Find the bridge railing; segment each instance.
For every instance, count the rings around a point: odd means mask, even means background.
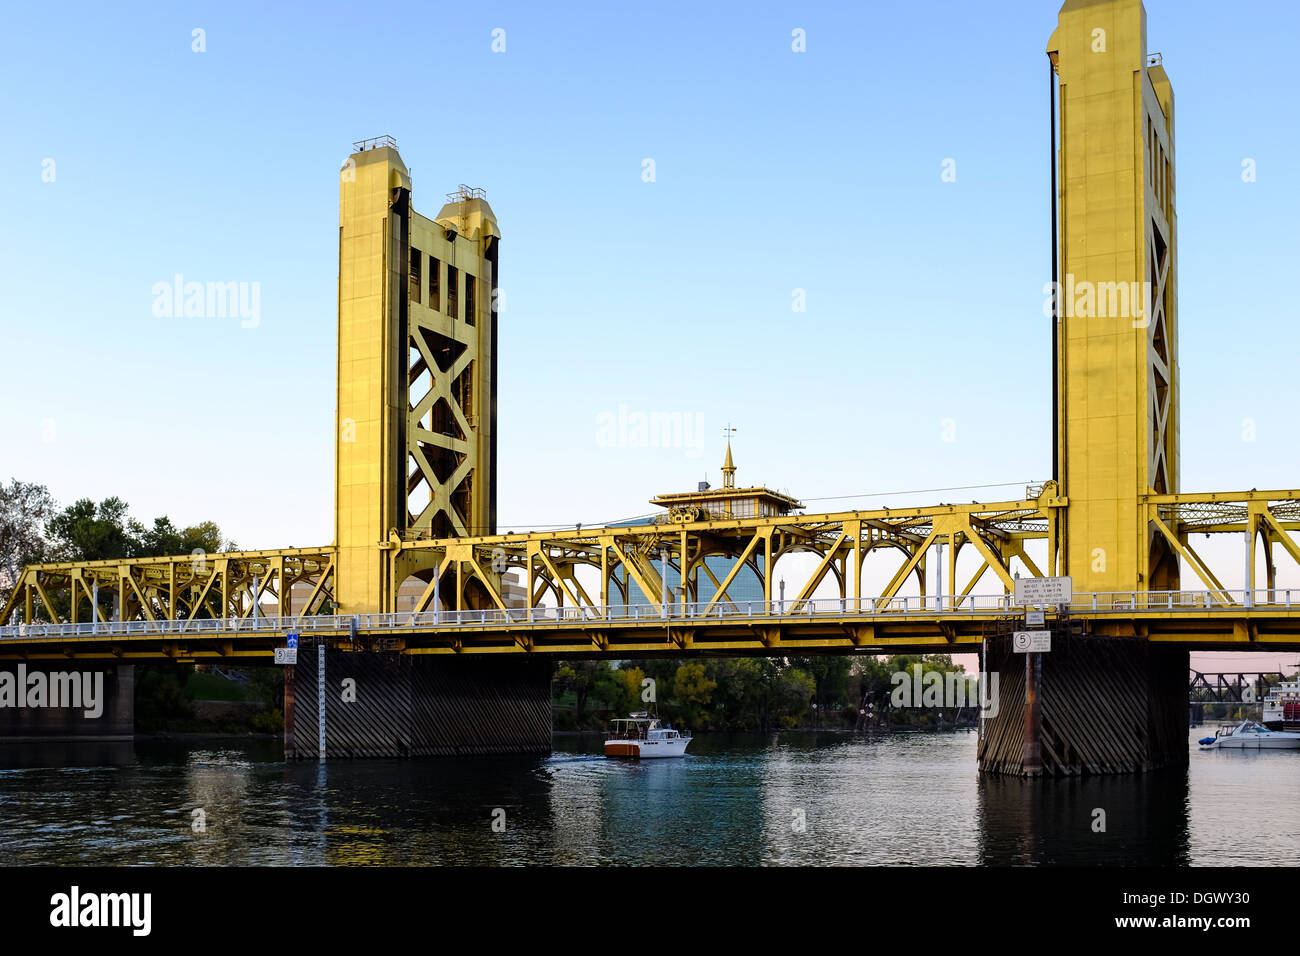
[[[789,620],[846,617],[858,618],[924,616],[1012,615],[1024,612],[1009,594],[790,599],[767,601],[727,601],[648,604],[427,611],[349,615],[265,616],[217,619],[12,624],[0,627],[0,640],[39,638],[99,639],[107,637],[183,636],[255,636],[261,634],[341,632],[355,628],[360,631],[415,631],[483,627],[557,627],[600,622],[624,623],[695,620],[705,624],[712,620],[770,619]],[[1253,590],[1092,592],[1076,593],[1067,608],[1070,614],[1103,616],[1159,612],[1190,614],[1300,610],[1300,589],[1259,589]]]

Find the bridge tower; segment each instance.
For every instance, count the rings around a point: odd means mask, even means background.
[[[403,553],[393,546],[411,537],[448,539],[495,534],[496,519],[497,315],[499,228],[482,190],[461,185],[431,220],[413,210],[411,177],[390,137],[358,142],[340,172],[335,601],[338,614],[397,611],[397,593],[408,576],[429,579],[446,557],[436,550]],[[485,662],[355,653],[318,643],[301,649],[299,665],[314,675],[321,654],[326,655],[324,703],[331,755],[376,756],[550,752],[550,661]],[[286,677],[286,757],[317,757],[319,688],[315,680],[295,681],[292,667]],[[353,702],[342,702],[344,681],[359,689]]]
[[[1178,493],[1178,388],[1173,93],[1159,58],[1147,54],[1145,10],[1140,0],[1066,0],[1048,45],[1052,81],[1054,348],[1054,479],[1067,502],[1055,566],[1083,592],[1136,592],[1179,588],[1179,558],[1152,522],[1143,495]],[[1140,771],[1187,761],[1186,652],[1151,643],[1136,623],[1129,635],[1077,636],[1058,619],[1050,654],[1014,654],[1006,632],[986,641],[983,670],[1000,674],[1002,707],[981,729],[978,764],[984,770],[1034,775]]]
[[[500,230],[482,190],[463,187],[450,194],[434,220],[416,213],[412,205],[412,180],[390,137],[359,142],[340,175],[336,472],[336,602],[339,613],[393,611],[398,587],[382,547],[387,540],[409,536],[445,538],[496,533],[496,310]]]
[[[1163,66],[1146,52],[1146,16],[1141,0],[1067,0],[1047,49],[1057,80],[1055,197],[1059,216],[1058,319],[1055,362],[1058,373],[1056,475],[1069,504],[1060,573],[1072,575],[1076,589],[1091,592],[1178,589],[1177,555],[1150,525],[1138,496],[1179,491],[1176,253],[1173,92]]]

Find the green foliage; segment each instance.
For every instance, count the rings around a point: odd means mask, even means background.
[[[945,674],[964,671],[947,655],[902,655],[886,658],[822,655],[803,658],[698,658],[687,660],[661,659],[619,662],[613,669],[606,661],[562,661],[556,672],[553,697],[556,729],[602,729],[609,718],[650,707],[663,719],[692,730],[759,731],[804,727],[852,729],[858,725],[858,711],[865,698],[880,722],[895,726],[921,728],[937,724],[937,712],[921,708],[890,709],[891,677],[920,663],[923,674],[933,671]],[[641,699],[641,680],[647,676],[655,681],[657,701],[650,706]]]
[[[246,699],[246,689],[238,683],[213,674],[196,671],[190,675],[184,687],[183,695],[186,700],[242,701]]]
[[[178,530],[167,516],[161,516],[155,519],[153,527],[141,533],[138,540],[139,556],[162,556],[192,554],[196,552],[216,553],[235,549],[234,543],[224,539],[218,525],[211,520]]]
[[[43,529],[56,512],[56,503],[45,486],[13,479],[8,486],[0,484],[0,606],[7,601],[24,565],[46,561],[50,555],[50,544]]]
[[[555,690],[559,693],[571,693],[574,697],[575,705],[575,723],[579,726],[583,726],[587,715],[587,708],[597,677],[602,669],[608,670],[608,664],[601,661],[589,660],[570,662],[563,662],[557,669],[554,681]]]
[[[282,733],[284,729],[284,716],[282,711],[278,706],[267,710],[258,712],[251,717],[250,724],[253,732],[277,734]]]
[[[813,698],[823,716],[831,709],[842,708],[849,699],[849,683],[853,660],[848,657],[836,655],[819,655],[793,660],[794,664],[811,678],[814,685]]]
[[[593,689],[593,696],[603,705],[602,710],[615,716],[623,716],[640,708],[639,685],[643,672],[638,668],[631,669],[635,672],[626,673],[619,669],[609,667],[608,662],[597,662],[600,666],[597,671]]]
[[[144,531],[143,526],[129,517],[127,504],[118,497],[109,497],[97,505],[89,498],[80,499],[49,521],[48,530],[59,559],[67,561],[86,561],[138,557],[139,537]]]
[[[670,702],[679,714],[679,719],[688,726],[700,726],[703,718],[712,700],[712,694],[718,683],[709,676],[703,662],[689,662],[678,667],[673,679]]]
[[[884,659],[878,658],[854,659],[854,674],[858,699],[869,706],[875,715],[875,723],[895,727],[920,729],[934,727],[939,724],[939,713],[943,711],[945,720],[950,720],[955,716],[952,710],[938,710],[918,706],[899,708],[892,707],[891,697],[896,685],[892,677],[898,673],[908,674],[911,681],[915,666],[920,666],[922,678],[932,672],[944,675],[965,672],[965,668],[952,662],[951,654],[936,655],[895,655]]]
[[[249,679],[245,685],[246,699],[260,702],[272,708],[278,708],[284,700],[284,667],[272,665],[270,666],[251,667],[243,670]]]
[[[90,498],[81,499],[49,519],[47,527],[53,551],[60,560],[83,561],[181,555],[199,552],[214,553],[234,549],[234,543],[224,539],[218,525],[210,520],[178,530],[167,516],[157,517],[149,529],[129,516],[127,504],[120,498],[110,497],[96,505]]]
[[[135,668],[135,715],[137,732],[146,733],[166,730],[178,721],[186,721],[193,718],[193,711],[185,695],[185,686],[192,673],[193,665],[184,665],[171,662],[138,664]]]
[[[249,679],[242,685],[212,673],[196,671],[194,666],[165,662],[135,665],[136,731],[143,734],[163,733],[236,734],[260,733],[279,734],[283,732],[283,713],[281,709],[283,682],[282,668],[250,667],[244,670]],[[221,716],[197,717],[193,703],[197,701],[247,701],[265,705],[263,709],[240,708]]]
[[[793,662],[768,658],[625,661],[613,668],[601,661],[563,662],[557,670],[555,682],[556,728],[600,728],[608,718],[648,708],[680,728],[731,730],[767,730],[811,724],[810,705],[818,686],[813,675]],[[842,671],[847,688],[847,668],[829,668],[823,671],[829,701],[835,685],[834,676]],[[652,705],[642,699],[643,679],[654,679],[656,700]]]

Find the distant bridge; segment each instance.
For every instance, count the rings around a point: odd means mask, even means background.
[[[1261,703],[1271,688],[1283,682],[1287,678],[1280,672],[1255,672],[1203,673],[1191,671],[1189,685],[1189,702],[1210,704],[1217,703]]]

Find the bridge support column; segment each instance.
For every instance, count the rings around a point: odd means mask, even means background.
[[[78,662],[45,662],[36,663],[6,663],[0,666],[0,743],[44,743],[52,741],[105,741],[132,742],[134,733],[134,669],[133,665]]]
[[[997,713],[982,722],[977,761],[981,771],[1032,776],[1055,776],[1142,772],[1166,766],[1186,765],[1189,756],[1187,693],[1188,652],[1141,640],[1112,637],[1053,635],[1051,652],[1041,654],[1035,675],[1027,671],[1033,655],[1013,653],[1009,636],[989,639],[984,664],[984,672],[999,674]],[[1037,728],[1037,740],[1029,739],[1034,724]]]
[[[329,759],[504,754],[546,754],[551,752],[551,662],[538,659],[468,658],[327,649],[326,654],[326,750]],[[286,759],[318,759],[317,681],[297,680],[293,689],[293,715],[286,711]],[[320,647],[299,647],[297,671],[315,675]]]

